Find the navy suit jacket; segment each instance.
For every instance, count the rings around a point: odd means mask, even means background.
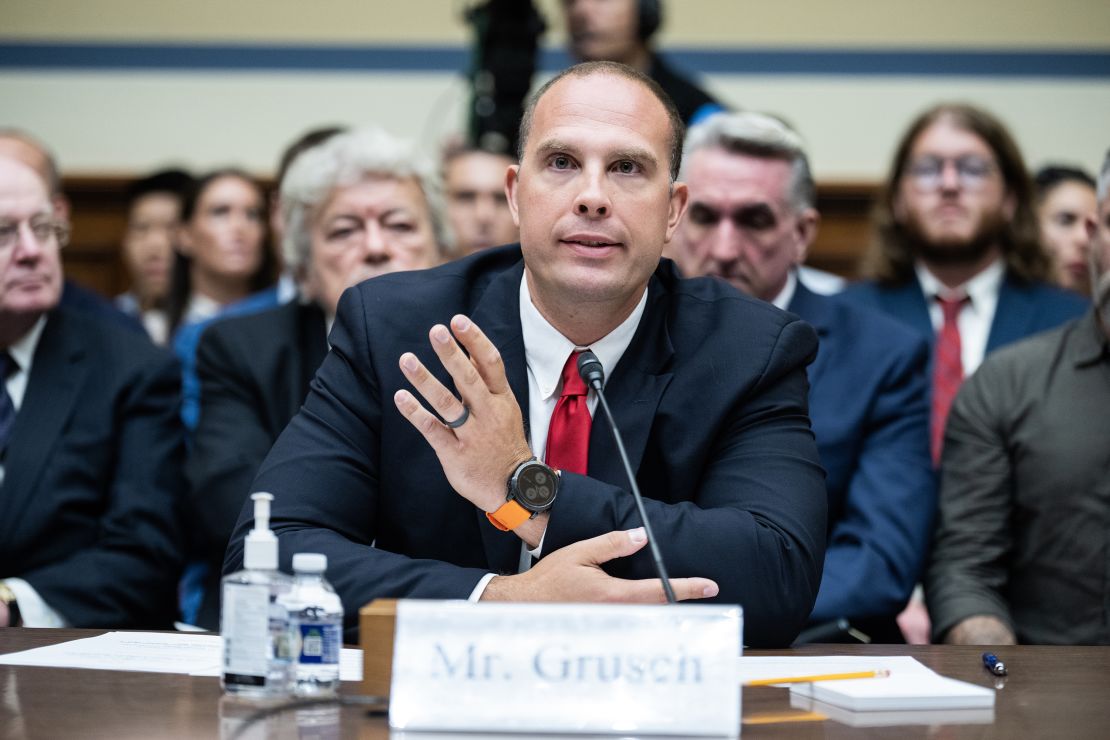
[[[1077,294],[1045,283],[1025,281],[1007,271],[1000,288],[997,307],[989,335],[985,354],[1020,339],[1058,326],[1085,313],[1090,303]],[[925,295],[916,278],[894,286],[867,280],[850,286],[842,294],[845,298],[867,306],[877,308],[911,326],[927,337],[931,347],[935,340],[935,334],[929,315]]]
[[[16,418],[5,463],[5,478],[0,490],[0,577],[18,577],[27,581],[49,605],[75,627],[132,628],[171,628],[177,607],[176,588],[181,562],[180,523],[184,445],[179,417],[180,389],[179,369],[169,353],[154,346],[145,335],[61,307],[50,314],[36,349],[27,388]]]
[[[810,368],[810,413],[822,463],[827,472],[829,532],[823,578],[812,616],[814,623],[842,618],[894,617],[904,607],[923,567],[935,513],[936,485],[928,450],[929,392],[927,373],[929,347],[925,339],[895,321],[833,297],[814,294],[799,282],[788,309],[814,326],[820,341],[818,356]]]
[[[327,352],[326,317],[318,305],[293,301],[268,311],[216,321],[202,334],[197,353],[197,373],[201,386],[200,416],[187,466],[190,488],[190,533],[199,552],[210,568],[196,625],[219,630],[219,577],[228,541],[250,491],[250,484],[274,442],[302,404],[312,378]]]
[[[807,415],[805,367],[817,351],[815,336],[809,325],[714,280],[680,280],[672,263],[665,259],[650,280],[646,309],[630,345],[616,367],[608,369],[607,394],[628,449],[661,550],[673,577],[706,576],[720,584],[719,602],[743,604],[746,642],[755,645],[790,644],[809,616],[820,581],[826,526],[824,481]],[[524,269],[519,246],[483,252],[429,271],[384,275],[345,292],[330,339],[332,349],[311,384],[305,404],[270,452],[252,488],[274,493],[273,520],[286,569],[294,552],[324,552],[329,558],[328,574],[342,598],[353,637],[358,608],[378,597],[466,598],[486,573],[516,573],[522,543],[516,535],[493,528],[484,513],[452,490],[432,449],[393,405],[393,392],[408,385],[397,366],[401,353],[412,350],[450,389],[453,385],[429,346],[428,329],[466,312],[500,350],[510,384],[523,410],[528,404],[527,375],[519,312],[519,288]],[[545,554],[580,540],[640,525],[607,422],[598,417],[591,431],[588,477],[566,473],[545,534]],[[612,575],[628,578],[654,578],[650,555],[643,551],[605,566]],[[230,542],[225,572],[241,567],[243,538],[253,522],[248,505]]]

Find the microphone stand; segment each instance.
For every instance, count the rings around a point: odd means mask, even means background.
[[[630,483],[631,489],[646,536],[657,573],[660,580],[668,603],[673,605],[677,602],[643,504],[642,496],[637,483],[619,431],[602,389],[604,372],[600,362],[592,352],[586,351],[579,356],[577,363],[579,373],[585,382],[596,391],[601,405],[610,425],[620,458]]]

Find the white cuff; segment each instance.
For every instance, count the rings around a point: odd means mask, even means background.
[[[60,614],[50,607],[30,584],[20,578],[8,578],[3,581],[11,590],[15,594],[24,627],[58,628],[66,628],[70,626]]]
[[[468,598],[468,602],[475,602],[479,601],[488,584],[496,575],[492,573],[488,573],[480,580],[473,590]]]
[[[528,550],[529,555],[534,558],[539,559],[543,548],[544,540],[546,536],[546,528],[542,535],[540,540],[535,548]]]

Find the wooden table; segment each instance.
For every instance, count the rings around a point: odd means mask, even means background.
[[[275,715],[244,728],[244,718],[254,710],[221,697],[217,679],[161,674],[7,666],[0,664],[0,738],[114,738],[231,738],[239,729],[244,740],[255,738],[385,738],[390,735],[385,717],[368,715],[365,707],[329,705],[299,709]],[[936,724],[854,727],[832,720],[805,719],[805,712],[792,707],[786,688],[743,688],[743,738],[818,738],[895,737],[904,740],[915,738],[1110,738],[1110,647],[1041,647],[1021,646],[997,650],[1011,671],[999,690],[993,718],[989,724],[958,724],[939,715]],[[979,648],[943,646],[836,646],[813,646],[787,651],[755,651],[751,654],[814,655],[911,655],[941,674],[994,687],[996,680],[981,667]],[[94,630],[0,629],[0,654],[101,634]],[[784,720],[769,724],[752,724],[776,716]]]

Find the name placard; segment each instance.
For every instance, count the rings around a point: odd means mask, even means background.
[[[389,715],[390,725],[397,730],[442,731],[653,734],[737,737],[740,729],[740,693],[736,659],[741,652],[742,612],[739,606],[681,605],[506,604],[413,600],[398,602]]]

